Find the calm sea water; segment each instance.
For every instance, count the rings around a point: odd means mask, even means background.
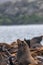
[[[23,26],[25,25],[21,26],[0,26],[0,42],[5,42],[10,43],[17,40],[18,39],[19,39],[23,40],[24,38],[29,39],[34,38],[32,37],[43,35],[43,25],[29,25]]]

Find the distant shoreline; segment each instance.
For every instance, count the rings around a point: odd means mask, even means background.
[[[43,25],[43,24],[18,24],[20,25],[16,24],[18,25],[0,25],[1,26],[23,26],[34,25]]]

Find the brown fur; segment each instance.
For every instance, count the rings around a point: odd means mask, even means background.
[[[43,34],[42,36],[35,37],[30,40],[30,46],[33,48],[37,47],[41,47],[43,45],[40,44],[43,38]]]
[[[7,65],[8,64],[9,65],[8,61],[9,62],[8,58],[7,60],[8,56],[3,52],[0,52],[0,65]]]
[[[12,42],[10,46],[12,47],[9,49],[10,53],[16,53],[18,49],[18,44],[16,42]]]
[[[0,47],[6,46],[4,47],[8,49],[12,47],[8,44],[6,43],[0,43]]]
[[[31,55],[30,50],[28,44],[24,41],[25,42],[20,42],[22,41],[18,39],[17,41],[18,45],[18,50],[17,57],[19,65],[27,65],[31,63],[33,64],[37,64],[37,60],[36,62]]]

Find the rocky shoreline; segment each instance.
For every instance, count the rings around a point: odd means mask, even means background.
[[[35,37],[30,40],[26,40],[26,39],[23,40],[17,39],[17,41],[15,42],[10,43],[12,44],[0,43],[0,65],[43,65],[43,46],[39,43],[43,40],[43,36],[38,36],[40,37]]]

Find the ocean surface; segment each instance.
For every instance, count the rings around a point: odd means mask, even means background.
[[[13,41],[17,41],[15,40],[19,39],[23,40],[24,38],[29,39],[30,39],[36,36],[40,36],[43,35],[43,25],[20,25],[18,26],[0,26],[0,44],[1,42],[12,43]],[[43,39],[41,43],[43,46]]]

